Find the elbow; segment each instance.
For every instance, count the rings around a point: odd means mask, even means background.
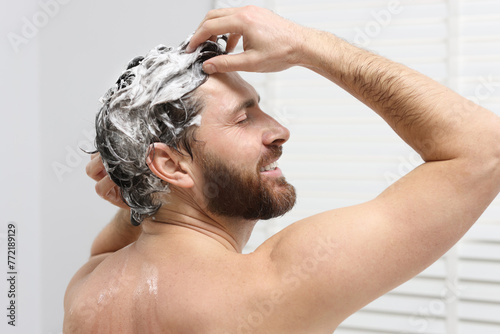
[[[474,144],[472,156],[475,161],[473,163],[474,168],[479,170],[485,185],[493,192],[496,196],[500,190],[500,118],[492,113],[491,122],[481,131],[477,131],[477,140]]]
[[[489,171],[496,182],[500,182],[500,117],[492,113],[492,121],[487,133],[481,133],[481,136],[485,138],[485,142],[483,146],[478,148],[485,151],[486,158],[488,162]]]

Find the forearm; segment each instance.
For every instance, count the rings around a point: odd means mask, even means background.
[[[476,105],[435,81],[405,66],[351,45],[331,34],[308,29],[310,35],[301,51],[303,55],[300,59],[307,59],[302,65],[311,69],[329,79],[350,93],[375,111],[397,132],[399,136],[415,149],[425,161],[448,160],[470,154],[475,157],[479,145],[497,144],[499,124],[498,118],[492,113]]]
[[[91,249],[91,256],[93,256],[109,252],[114,252],[128,245],[137,240],[142,231],[141,227],[133,226],[130,222],[130,211],[126,209],[119,209],[119,210],[111,221],[100,233],[93,242]]]

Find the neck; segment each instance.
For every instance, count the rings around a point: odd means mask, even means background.
[[[190,194],[183,190],[172,189],[171,193],[168,194],[167,201],[153,217],[144,220],[142,224],[144,233],[148,235],[161,235],[167,237],[172,231],[181,229],[185,232],[191,233],[200,238],[210,238],[226,249],[233,252],[241,253],[248,240],[257,221],[251,221],[238,218],[232,218],[216,216],[207,211],[203,205],[199,205]]]

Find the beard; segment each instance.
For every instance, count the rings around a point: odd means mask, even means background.
[[[217,157],[209,153],[199,152],[205,184],[203,192],[207,201],[207,211],[221,216],[243,218],[247,220],[265,220],[281,216],[291,210],[295,204],[296,198],[295,188],[282,176],[277,178],[261,177],[260,168],[264,162],[281,156],[282,147],[272,147],[269,153],[260,160],[255,170],[236,167],[224,162]]]

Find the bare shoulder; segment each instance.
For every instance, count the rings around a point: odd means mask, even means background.
[[[104,253],[92,257],[78,270],[72,278],[66,290],[65,299],[65,305],[70,303],[73,297],[78,289],[81,285],[95,269],[98,266],[113,253]]]
[[[65,297],[64,334],[96,332],[95,333],[133,332],[131,325],[133,321],[131,316],[134,310],[134,289],[137,285],[137,266],[131,255],[130,247],[126,247],[115,252],[102,254],[92,257],[75,275],[68,286]]]
[[[86,299],[84,295],[85,289],[86,283],[91,275],[100,264],[114,253],[104,253],[92,257],[76,272],[67,287],[64,299],[64,309],[65,313],[64,320],[64,333],[78,333],[84,330],[80,325],[78,318],[82,318],[80,313],[82,304],[81,301]]]

